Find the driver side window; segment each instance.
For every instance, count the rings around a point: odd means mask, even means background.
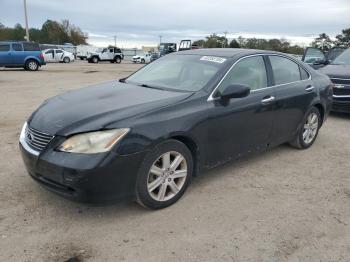
[[[245,58],[237,63],[226,76],[218,88],[218,91],[222,91],[228,86],[235,84],[241,84],[249,86],[253,90],[259,89],[267,87],[267,76],[265,64],[264,60],[262,56],[256,56],[252,57]]]

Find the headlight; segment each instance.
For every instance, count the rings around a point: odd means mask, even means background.
[[[129,132],[130,128],[123,128],[121,129],[117,129],[101,131],[85,133],[72,136],[59,146],[58,150],[60,151],[74,153],[83,153],[88,154],[106,152],[108,151]]]

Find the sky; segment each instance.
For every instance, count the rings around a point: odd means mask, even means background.
[[[97,1],[75,0],[27,0],[29,27],[39,28],[47,19],[58,20],[67,19],[89,35],[88,42],[93,45],[104,46],[114,43],[114,36],[117,36],[117,45],[124,48],[129,47],[154,46],[158,44],[162,35],[162,42],[178,42],[182,39],[190,39],[195,40],[204,38],[212,33],[223,35],[225,31],[229,40],[239,36],[265,38],[285,38],[296,44],[307,46],[315,36],[324,32],[333,37],[340,33],[342,29],[350,27],[350,0],[175,0],[101,0]],[[0,22],[7,26],[12,26],[17,23],[24,24],[23,0],[0,0]]]

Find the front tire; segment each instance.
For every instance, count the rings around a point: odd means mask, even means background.
[[[308,112],[305,117],[303,121],[303,125],[302,126],[298,132],[294,140],[290,142],[291,145],[296,148],[301,149],[306,149],[310,147],[315,141],[317,137],[319,130],[321,126],[321,121],[322,121],[319,110],[315,107],[312,107]]]
[[[98,63],[99,61],[100,60],[96,57],[94,57],[90,60],[94,63]]]
[[[147,208],[154,209],[159,209],[167,207],[173,204],[181,198],[190,182],[193,171],[193,159],[190,150],[181,142],[171,139],[158,144],[151,152],[147,154],[139,170],[136,185],[136,198],[138,203]]]
[[[37,71],[39,68],[39,63],[36,61],[31,59],[27,61],[26,60],[25,67],[24,66],[25,70],[32,71]]]
[[[141,59],[141,63],[144,64],[145,62],[145,60],[143,59]]]
[[[117,64],[121,63],[121,58],[117,56],[117,58],[116,56],[114,61],[116,62],[114,63],[119,63]]]
[[[70,63],[70,58],[68,57],[64,57],[63,62],[66,63]]]

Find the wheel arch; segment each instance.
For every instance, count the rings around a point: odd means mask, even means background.
[[[321,123],[323,124],[325,117],[325,110],[324,106],[320,103],[319,102],[312,105],[314,106],[314,107],[318,109],[319,112],[321,117]]]
[[[39,67],[41,66],[41,62],[37,57],[33,56],[29,56],[24,59],[24,64],[25,64],[30,60],[34,60],[38,63]]]
[[[198,144],[194,139],[189,136],[187,136],[182,134],[180,135],[174,135],[169,137],[168,139],[173,139],[181,142],[187,146],[191,153],[193,158],[193,163],[194,169],[193,176],[197,176],[199,174],[200,160],[200,152]]]

